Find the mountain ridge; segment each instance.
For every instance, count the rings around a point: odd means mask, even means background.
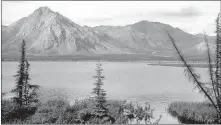
[[[202,45],[203,37],[187,33],[178,28],[174,28],[168,24],[164,24],[160,22],[152,22],[143,20],[136,23],[123,26],[99,26],[93,27],[85,26],[81,26],[75,23],[66,17],[57,12],[52,11],[49,7],[40,7],[32,13],[25,17],[7,26],[2,29],[2,50],[3,54],[11,54],[19,52],[19,46],[22,39],[27,40],[27,51],[29,54],[56,55],[76,55],[80,54],[84,55],[97,54],[151,54],[154,56],[174,56],[174,52],[172,47],[168,41],[168,38],[163,30],[167,29],[172,35],[183,52],[191,47],[193,48],[192,52],[197,52],[201,53],[204,49],[197,50],[199,45],[204,46]],[[211,36],[209,36],[211,42],[214,38]],[[192,53],[188,51],[189,55]]]

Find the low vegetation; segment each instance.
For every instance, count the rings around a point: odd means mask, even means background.
[[[21,118],[17,116],[18,110],[16,110],[15,105],[16,105],[13,101],[7,100],[3,100],[2,103],[2,119],[1,123],[4,124],[20,124],[18,123],[27,124],[86,124],[91,123],[95,124],[96,122],[91,119],[94,109],[94,105],[96,101],[92,98],[90,99],[78,100],[77,99],[73,105],[70,105],[68,101],[57,99],[59,100],[48,100],[47,102],[43,103],[39,103],[35,109],[26,110],[22,113],[26,114],[24,118],[22,120]],[[149,106],[143,107],[143,106],[130,103],[125,102],[127,101],[108,100],[107,103],[107,111],[108,109],[107,115],[113,121],[109,121],[107,118],[105,123],[109,123],[124,124],[131,123],[135,120],[135,123],[139,123],[143,121],[148,124],[153,123],[157,124],[160,120],[161,117],[153,122],[150,121],[153,117],[152,111]],[[21,110],[19,110],[19,113],[21,113]]]
[[[174,102],[170,104],[168,108],[168,112],[173,116],[177,118],[178,118],[179,122],[183,124],[210,124],[219,123],[218,120],[218,116],[216,111],[212,105],[208,103],[204,102]]]

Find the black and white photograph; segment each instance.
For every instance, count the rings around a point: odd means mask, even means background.
[[[1,124],[221,124],[221,24],[220,1],[61,1],[3,1],[1,3]]]

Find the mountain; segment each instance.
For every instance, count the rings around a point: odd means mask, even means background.
[[[172,35],[175,40],[178,47],[186,54],[190,54],[196,51],[197,47],[193,50],[189,51],[185,51],[194,46],[198,46],[200,45],[197,45],[204,41],[204,37],[187,33],[178,28],[175,28],[167,24],[165,24],[158,22],[141,21],[134,24],[120,27],[120,26],[115,27],[111,26],[102,26],[94,27],[94,30],[102,34],[112,37],[116,39],[115,45],[121,48],[128,48],[132,49],[136,52],[151,53],[154,55],[162,55],[166,56],[166,55],[170,56],[174,54],[173,49],[174,51],[174,49],[169,41],[166,31],[167,31]],[[215,38],[211,36],[208,36],[210,42],[214,40]]]
[[[193,54],[191,55],[196,54],[201,55],[205,55],[206,52],[207,54],[207,47],[206,42],[204,36],[204,35],[200,37],[202,37],[202,41],[199,41],[201,42],[197,44],[184,50],[184,52],[190,54],[188,55]],[[207,36],[207,40],[210,42],[208,43],[211,53],[214,54],[215,54],[216,46],[215,41],[215,37],[209,36]]]
[[[2,28],[2,53],[7,55],[8,54],[10,55],[17,54],[20,48],[20,44],[23,39],[26,41],[27,47],[27,53],[31,55],[83,55],[106,54],[145,54],[155,56],[162,56],[164,57],[173,56],[175,53],[173,48],[168,40],[168,35],[164,32],[167,31],[173,36],[176,41],[178,46],[185,54],[189,54],[197,52],[201,54],[202,46],[201,44],[204,38],[200,35],[192,35],[172,26],[158,22],[141,21],[134,24],[123,26],[99,26],[95,27],[81,26],[73,22],[69,19],[63,16],[59,12],[54,12],[47,7],[40,7],[31,14],[21,19],[6,27]],[[213,41],[215,37],[209,37],[209,41]]]
[[[108,49],[101,43],[96,35],[91,28],[87,27],[82,27],[76,24],[67,18],[56,12],[51,11],[48,7],[40,7],[27,17],[21,19],[10,25],[2,30],[3,37],[2,38],[3,49],[2,50],[3,53],[14,53],[18,52],[21,41],[23,38],[26,42],[27,46],[27,52],[32,54],[55,55],[84,54],[99,53],[103,53],[108,52]]]

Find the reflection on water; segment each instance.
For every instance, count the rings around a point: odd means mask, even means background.
[[[129,100],[139,102],[149,102],[155,110],[154,114],[158,117],[161,113],[163,116],[160,122],[165,124],[168,123],[172,124],[174,123],[178,123],[176,119],[169,116],[166,110],[169,103],[173,101],[202,101],[204,98],[193,89],[194,88],[193,84],[189,82],[187,78],[185,78],[182,67],[174,67],[152,66],[148,65],[145,63],[141,63],[136,62],[132,63],[124,62],[116,63],[118,62],[103,62],[104,74],[106,78],[104,81],[104,88],[107,92],[108,98],[113,99]],[[41,90],[45,92],[43,95],[48,99],[46,96],[51,94],[50,98],[59,97],[59,98],[64,97],[71,101],[73,101],[76,97],[79,98],[90,96],[92,91],[94,79],[92,77],[96,73],[94,69],[96,68],[96,62],[30,62],[31,66],[30,72],[31,80],[32,84],[36,84],[41,86]],[[17,69],[17,62],[3,62],[2,67],[2,88],[3,92],[11,90],[14,85],[14,79],[12,76],[16,73]],[[206,69],[202,68],[197,68],[197,70],[201,75],[204,81],[208,79]]]

